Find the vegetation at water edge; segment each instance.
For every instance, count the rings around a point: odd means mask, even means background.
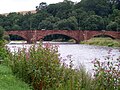
[[[51,46],[50,44],[46,44],[46,45],[42,47],[41,45],[37,46],[32,46],[28,53],[25,48],[17,53],[13,54],[9,53],[9,64],[11,67],[12,71],[14,74],[16,76],[20,78],[24,81],[30,84],[34,87],[34,90],[119,90],[120,88],[120,70],[119,72],[120,65],[119,67],[120,59],[120,55],[113,63],[113,57],[109,55],[110,51],[108,53],[108,56],[105,57],[105,62],[100,62],[99,59],[95,59],[92,63],[94,64],[94,76],[91,76],[91,74],[85,70],[84,66],[81,66],[80,64],[80,68],[76,69],[73,68],[73,60],[71,59],[71,55],[68,55],[67,57],[69,61],[69,64],[66,64],[65,61],[58,58],[59,54],[57,52],[57,46]]]
[[[120,47],[120,40],[116,40],[109,38],[92,38],[92,39],[80,42],[80,44],[84,44],[93,45],[105,46],[112,47]]]
[[[33,90],[31,89],[30,89],[29,85],[28,85],[24,82],[14,76],[12,72],[10,67],[0,64],[0,90]]]

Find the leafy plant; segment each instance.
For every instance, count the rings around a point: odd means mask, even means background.
[[[115,60],[112,58],[114,57],[109,55],[105,57],[105,62],[100,62],[99,60],[95,59],[94,64],[95,70],[94,68],[95,74],[94,82],[95,84],[95,90],[120,90],[120,57],[119,57]],[[109,52],[110,54],[110,51]]]

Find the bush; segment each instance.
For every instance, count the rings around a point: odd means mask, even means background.
[[[6,43],[2,40],[0,40],[0,63],[2,63],[7,64],[8,60],[7,62],[8,58],[8,54],[7,51],[4,46],[5,44]]]
[[[47,43],[44,47],[40,45],[38,46],[32,46],[28,52],[25,48],[21,51],[18,51],[18,53],[13,53],[15,54],[9,53],[10,63],[10,65],[14,74],[26,82],[32,85],[33,85],[34,89],[37,90],[120,90],[120,56],[119,58],[115,60],[111,57],[109,56],[105,58],[106,62],[101,62],[97,59],[95,59],[94,64],[94,70],[95,72],[94,77],[91,77],[89,73],[85,70],[84,66],[80,65],[80,68],[78,69],[73,69],[73,62],[71,58],[71,55],[68,55],[67,58],[71,62],[67,66],[64,60],[62,62],[58,57],[59,55],[57,51],[57,47],[55,45],[54,47],[48,44]]]
[[[35,89],[39,89],[40,90],[45,89],[45,90],[51,87],[56,87],[58,83],[56,82],[59,81],[60,77],[60,65],[57,52],[56,50],[57,49],[52,47],[48,45],[47,45],[44,47],[42,47],[41,45],[37,47],[36,46],[32,46],[29,51],[30,52],[26,52],[26,50],[24,49],[13,55],[11,53],[9,57],[11,61],[10,65],[11,65],[13,73],[20,78],[21,78],[25,81],[32,84],[33,85]]]
[[[119,57],[115,60],[114,61],[113,56],[108,55],[105,59],[105,62],[100,62],[100,61],[96,59],[94,62],[94,64],[95,70],[94,68],[95,72],[95,76],[94,81],[95,87],[94,85],[95,90],[120,90],[120,57]]]
[[[104,46],[113,47],[120,47],[120,41],[114,40],[110,38],[92,38],[92,39],[85,41],[81,42],[81,44],[85,44],[94,45]]]
[[[81,68],[76,70],[77,69],[72,69],[72,61],[69,57],[70,61],[69,69],[68,67],[67,67],[61,62],[60,61],[58,57],[59,55],[57,52],[57,48],[56,46],[54,47],[48,44],[44,46],[46,47],[38,46],[32,46],[29,51],[30,52],[26,52],[26,51],[24,48],[23,50],[18,52],[18,53],[11,54],[10,52],[9,56],[10,60],[10,65],[14,74],[18,77],[25,81],[26,82],[32,84],[35,90],[69,90],[67,89],[76,90],[81,89],[90,90],[91,82],[92,81],[90,75],[86,72],[84,68],[82,66]]]
[[[4,65],[0,65],[0,90],[32,90],[32,87],[28,87],[30,86],[28,85],[24,82],[20,80],[14,76],[13,75],[13,74],[10,68]]]
[[[4,31],[5,31],[3,27],[0,26],[0,40],[4,39],[3,38]]]

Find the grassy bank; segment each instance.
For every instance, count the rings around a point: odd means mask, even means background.
[[[14,76],[13,75],[11,69],[6,66],[0,64],[0,90],[33,90],[29,88],[29,86],[22,81],[18,79]]]
[[[8,64],[7,60],[8,62],[8,54],[5,48],[3,48],[6,42],[4,40],[0,40],[0,90],[31,90],[29,86],[30,85],[28,85],[24,82],[14,76],[10,67],[7,66]]]
[[[110,57],[105,58],[106,62],[107,63],[102,63],[98,60],[96,59],[90,63],[93,63],[94,67],[94,77],[92,77],[90,73],[86,71],[85,67],[80,64],[78,69],[73,69],[74,63],[73,65],[73,60],[71,59],[72,55],[68,55],[67,58],[68,61],[69,59],[69,64],[65,63],[66,60],[59,59],[58,48],[57,46],[52,46],[52,45],[48,43],[49,44],[45,44],[43,48],[41,44],[37,47],[33,45],[27,53],[25,48],[17,53],[11,54],[13,53],[8,52],[4,49],[0,48],[1,56],[2,64],[0,64],[0,90],[30,90],[30,87],[25,83],[28,83],[32,85],[33,86],[33,90],[120,90],[120,84],[119,86],[120,81],[119,74],[120,72],[118,68],[119,68],[120,58],[117,58],[115,61],[115,66],[111,60],[113,60],[113,57],[108,56]],[[11,67],[9,68],[6,66],[3,65],[8,65]]]
[[[85,41],[81,42],[81,44],[95,45],[103,46],[114,47],[120,47],[120,40],[116,40],[109,38],[92,38],[92,39]]]

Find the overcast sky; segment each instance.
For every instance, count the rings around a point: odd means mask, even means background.
[[[38,4],[39,5],[40,2],[46,2],[48,4],[60,2],[64,1],[62,0],[0,0],[0,14],[4,13],[15,12],[22,11],[35,10],[35,8]],[[74,2],[76,2],[81,0],[70,0]]]

